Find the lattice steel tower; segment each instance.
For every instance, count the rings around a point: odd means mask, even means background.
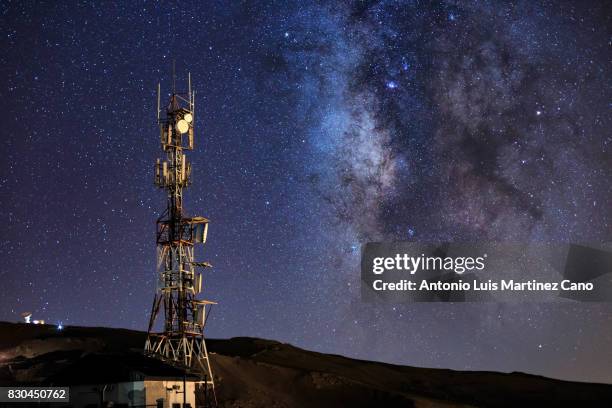
[[[182,367],[191,372],[200,372],[203,378],[202,384],[207,395],[212,395],[208,400],[216,402],[212,371],[204,337],[204,331],[208,310],[215,302],[200,300],[195,297],[202,291],[202,273],[195,269],[210,267],[209,262],[196,262],[194,258],[195,245],[206,241],[209,220],[203,217],[188,217],[183,207],[183,191],[191,182],[191,164],[187,161],[185,152],[194,148],[194,113],[195,93],[191,88],[191,78],[189,74],[188,88],[186,92],[176,92],[175,85],[163,117],[160,107],[160,87],[158,83],[157,118],[160,131],[161,145],[166,157],[157,161],[155,167],[155,184],[167,192],[167,208],[157,220],[157,266],[159,278],[148,327],[148,334],[145,346],[145,354],[154,356],[172,364]],[[155,332],[156,321],[162,307],[164,311],[163,331]]]

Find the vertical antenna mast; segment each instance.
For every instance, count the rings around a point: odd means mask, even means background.
[[[176,93],[175,71],[173,62],[173,92],[163,118],[160,106],[160,87],[158,83],[158,106],[157,115],[162,149],[165,153],[165,159],[157,159],[155,166],[155,184],[167,193],[167,207],[157,221],[157,260],[159,281],[151,312],[145,349],[145,353],[190,371],[199,371],[203,377],[204,395],[213,397],[206,398],[208,407],[217,405],[212,371],[204,337],[204,329],[210,309],[215,302],[196,299],[202,288],[202,273],[197,269],[211,267],[209,262],[197,262],[194,257],[195,245],[206,243],[209,220],[203,217],[188,217],[183,207],[183,190],[191,184],[191,164],[187,160],[185,152],[194,149],[194,93],[191,88],[191,76],[188,77],[188,91]],[[156,319],[164,309],[163,331],[155,332]]]
[[[157,92],[157,121],[159,125],[160,119],[160,96],[161,98],[160,91],[160,84],[158,81]]]
[[[176,92],[176,70],[175,65],[176,67],[175,60],[174,58],[173,61],[172,75],[173,85],[173,94],[177,93]]]

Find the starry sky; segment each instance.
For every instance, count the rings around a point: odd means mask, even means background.
[[[157,81],[161,81],[165,98],[172,85],[172,61],[176,61],[177,87],[183,87],[189,70],[196,90],[196,149],[191,154],[194,184],[184,193],[187,212],[211,218],[209,241],[197,257],[216,266],[205,278],[206,298],[217,301],[207,326],[209,337],[253,336],[274,339],[318,351],[407,365],[474,370],[521,371],[559,378],[612,383],[612,304],[547,303],[515,304],[381,304],[360,301],[360,245],[369,241],[610,241],[612,234],[612,134],[611,9],[602,2],[335,2],[136,2],[106,3],[1,1],[0,12],[0,107],[3,114],[0,171],[0,257],[0,320],[17,321],[25,310],[50,323],[123,327],[145,330],[156,283],[154,222],[166,205],[164,193],[153,186],[153,163],[161,154],[155,115]]]

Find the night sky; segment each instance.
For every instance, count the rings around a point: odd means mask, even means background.
[[[0,100],[2,145],[0,168],[0,283],[0,320],[17,321],[25,310],[50,323],[123,327],[145,330],[155,290],[155,220],[165,206],[165,194],[153,186],[153,164],[161,154],[155,115],[157,81],[161,81],[165,98],[171,89],[172,63],[175,59],[179,89],[190,70],[196,91],[196,150],[190,154],[195,181],[185,194],[187,212],[211,218],[208,244],[197,258],[214,264],[205,281],[206,298],[219,301],[208,322],[208,337],[254,336],[274,339],[318,351],[407,365],[536,373],[559,378],[612,383],[612,305],[568,303],[496,304],[406,304],[362,303],[359,295],[359,260],[361,243],[381,240],[458,241],[610,241],[612,234],[612,57],[611,8],[595,2],[436,2],[341,2],[337,5],[309,2],[91,3],[2,1],[0,8]]]

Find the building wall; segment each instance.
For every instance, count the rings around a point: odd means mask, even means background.
[[[183,381],[165,380],[145,380],[146,396],[146,405],[155,405],[158,398],[164,398],[164,408],[172,408],[172,404],[175,403],[183,404]],[[186,383],[187,389],[186,402],[192,405],[191,407],[195,408],[195,385],[194,381],[187,381]],[[179,388],[175,390],[171,388],[175,386]]]
[[[128,406],[145,406],[156,407],[158,398],[164,400],[163,408],[172,408],[174,403],[178,403],[182,408],[183,400],[183,380],[170,380],[156,379],[151,380],[128,382],[124,382],[112,384],[100,384],[77,386],[70,387],[70,405],[76,408],[83,408],[89,406],[100,407],[100,403],[103,393],[105,402],[111,401],[115,404],[124,404]],[[190,404],[192,408],[195,408],[195,385],[194,381],[186,381],[187,389],[186,402]]]
[[[78,408],[85,407],[89,405],[100,406],[100,401],[111,401],[117,404],[126,404],[129,406],[145,406],[145,388],[144,381],[135,381],[133,382],[124,382],[112,384],[102,384],[75,386],[70,387],[70,397],[71,405]]]

